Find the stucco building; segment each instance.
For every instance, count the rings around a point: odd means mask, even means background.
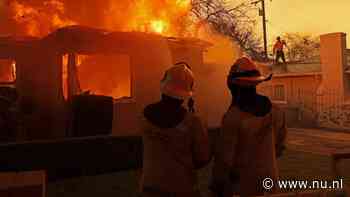
[[[273,80],[259,87],[259,91],[268,96],[276,103],[287,108],[289,112],[289,121],[294,123],[298,122],[307,126],[315,126],[333,128],[350,128],[350,109],[349,105],[350,95],[350,50],[346,48],[346,33],[332,33],[320,36],[320,60],[315,62],[304,64],[288,64],[286,70],[277,65],[272,68],[263,67],[263,70],[271,70],[274,74]]]
[[[6,86],[11,85],[15,87],[19,95],[19,108],[25,130],[21,136],[22,140],[56,139],[89,135],[89,129],[98,132],[107,131],[102,134],[121,135],[139,135],[139,120],[145,106],[158,100],[160,96],[159,85],[165,70],[175,63],[180,62],[188,62],[196,76],[195,93],[196,108],[198,113],[207,127],[219,127],[222,115],[229,104],[230,99],[223,79],[227,72],[225,69],[218,69],[217,65],[204,64],[204,52],[211,44],[197,39],[175,38],[139,32],[112,32],[105,30],[79,26],[70,26],[58,30],[42,38],[0,37],[0,70],[6,71],[4,75],[0,75],[0,85]],[[73,105],[78,97],[87,106]],[[87,122],[86,118],[92,120]]]

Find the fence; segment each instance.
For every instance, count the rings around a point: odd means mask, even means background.
[[[346,58],[347,66],[350,66],[350,49],[347,49],[346,52]]]
[[[298,121],[305,122],[315,122],[315,126],[332,128],[341,129],[350,129],[350,103],[346,103],[344,97],[340,95],[338,89],[328,89],[321,92],[317,92],[316,90],[311,90],[300,88],[296,89],[285,96],[286,97],[285,102],[288,108],[293,108],[297,110],[298,116]],[[272,100],[274,100],[274,96],[272,86],[266,86],[258,89],[259,93],[268,96]]]

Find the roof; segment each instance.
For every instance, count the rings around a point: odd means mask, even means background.
[[[204,49],[208,48],[208,47],[212,46],[212,44],[208,42],[195,38],[181,38],[171,37],[167,37],[167,40],[171,43],[176,44],[181,46],[185,46],[198,47]]]
[[[282,64],[276,65],[262,65],[262,68],[264,72],[272,72],[274,75],[274,77],[299,77],[304,76],[321,75],[322,73],[321,64],[319,63],[287,63],[286,66]]]
[[[61,49],[64,49],[64,51],[76,51],[84,53],[95,53],[101,51],[110,51],[119,50],[122,48],[126,48],[131,45],[141,45],[156,46],[156,41],[165,40],[172,44],[183,47],[197,47],[205,49],[209,47],[211,44],[198,39],[192,38],[166,37],[158,34],[153,33],[139,32],[134,31],[132,32],[125,32],[111,31],[83,26],[76,26],[68,26],[60,29],[48,35],[45,39],[50,40],[59,44]]]
[[[22,37],[4,36],[0,36],[0,59],[12,59],[16,57],[17,52],[24,48],[33,44],[34,43],[40,39],[33,37]]]
[[[70,53],[72,52],[84,54],[89,54],[111,52],[119,52],[131,47],[136,48],[147,46],[153,46],[158,42],[167,41],[169,43],[184,47],[199,47],[204,49],[208,47],[209,43],[196,39],[188,38],[179,38],[165,37],[159,34],[139,32],[112,32],[107,30],[75,25],[76,26],[68,26],[55,31],[41,39],[35,38],[4,37],[0,37],[0,57],[3,56],[3,58],[16,56],[19,50],[23,49],[23,46],[30,46],[34,41],[38,41],[37,43],[44,48],[48,48],[62,53]]]

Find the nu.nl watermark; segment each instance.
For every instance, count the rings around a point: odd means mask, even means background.
[[[343,189],[343,184],[344,180],[342,179],[329,181],[325,180],[280,180],[274,181],[273,179],[269,178],[265,178],[262,183],[262,185],[266,190],[270,190],[277,186],[278,189],[285,190],[317,190],[322,189],[333,190],[339,190]]]

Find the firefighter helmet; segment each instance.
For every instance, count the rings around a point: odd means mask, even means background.
[[[192,96],[193,92],[194,81],[194,77],[192,71],[191,71],[189,66],[185,63],[178,63],[173,66],[166,71],[162,80],[161,81],[161,93],[171,97],[183,100],[188,98]]]
[[[257,65],[247,57],[242,57],[237,60],[231,68],[230,71],[228,78],[228,85],[232,84],[231,83],[239,85],[248,85],[248,86],[252,85],[254,86],[262,82],[270,80],[272,78],[272,74],[271,74],[267,76],[262,76],[261,72],[259,70]]]

